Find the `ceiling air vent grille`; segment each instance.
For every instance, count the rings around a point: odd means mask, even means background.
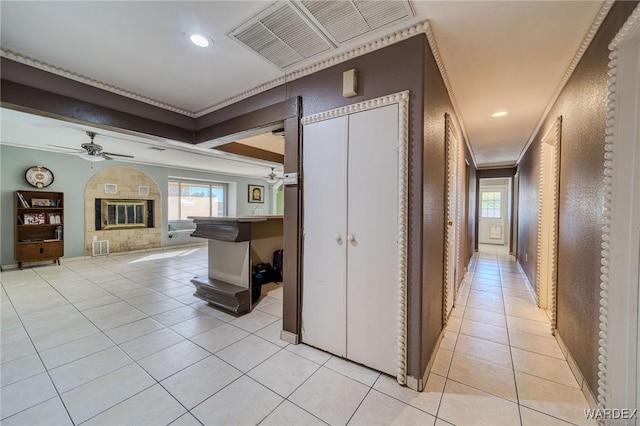
[[[397,21],[413,17],[413,12],[408,0],[280,0],[231,32],[228,35],[280,68],[285,68],[311,57],[333,49],[345,42]]]
[[[413,16],[413,14],[407,2],[403,1],[382,1],[360,0],[356,0],[354,4],[372,30],[382,27],[396,21]]]
[[[298,3],[305,12],[310,14],[320,27],[327,31],[331,38],[339,44],[366,33],[402,19],[413,17],[413,12],[407,0],[357,0],[353,1],[347,0],[338,1],[322,0],[302,0]]]
[[[303,0],[302,3],[306,9],[318,22],[321,26],[325,28],[337,43],[341,43],[365,33],[370,30],[362,15],[358,11],[350,1],[329,1]]]
[[[239,27],[228,35],[242,43],[274,64],[281,68],[285,68],[302,60],[313,56],[324,51],[329,50],[332,46],[288,3],[280,3],[266,10],[255,18]]]

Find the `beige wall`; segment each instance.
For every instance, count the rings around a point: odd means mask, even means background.
[[[128,167],[109,167],[95,174],[88,182],[85,189],[85,255],[91,255],[92,243],[94,235],[99,240],[108,240],[111,253],[162,247],[161,246],[161,213],[162,207],[159,187],[151,177],[142,171]],[[95,231],[95,198],[124,199],[137,199],[154,200],[154,228],[147,228],[106,230]],[[105,185],[107,184],[117,184],[117,194],[105,194]],[[139,195],[139,186],[148,186],[149,194],[145,196]]]

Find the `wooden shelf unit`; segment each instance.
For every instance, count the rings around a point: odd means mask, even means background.
[[[30,262],[52,260],[60,264],[59,258],[64,255],[64,193],[60,192],[20,190],[14,192],[14,224],[15,258],[18,262],[18,266],[22,270],[25,262]],[[34,200],[40,200],[40,204],[44,204],[44,200],[49,200],[50,206],[42,205],[34,207]],[[25,201],[29,207],[24,206],[20,194]],[[57,228],[62,231],[57,235]]]

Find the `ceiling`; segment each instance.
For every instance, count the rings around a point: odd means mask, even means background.
[[[167,166],[171,168],[220,173],[226,175],[267,179],[274,167],[276,176],[282,177],[282,165],[240,156],[216,150],[195,147],[189,144],[150,136],[131,133],[124,133],[102,129],[96,129],[87,125],[67,122],[8,109],[2,109],[2,124],[1,135],[3,144],[15,146],[25,146],[36,149],[78,156],[81,144],[91,141],[86,131],[97,131],[94,142],[102,147],[105,152],[118,154],[133,155],[133,159],[113,157],[114,160],[132,163]],[[259,145],[263,149],[278,150],[278,139],[270,134],[253,138],[248,142]]]
[[[230,33],[274,3],[270,1],[129,1],[108,2],[88,1],[4,1],[0,1],[2,53],[13,52],[157,101],[174,110],[194,116],[213,110],[235,96],[321,60],[354,48],[411,24],[429,20],[450,85],[461,124],[480,167],[513,165],[535,130],[601,7],[603,1],[408,1],[415,15],[341,42],[331,41],[334,47],[281,69],[230,37]],[[2,110],[2,143],[11,134],[11,144],[31,145],[38,135],[27,131],[26,120]],[[212,47],[204,49],[190,45],[185,34],[190,31],[203,31],[215,41]],[[48,140],[62,140],[66,126],[49,124]],[[491,114],[500,110],[509,111],[505,117],[492,118]],[[330,28],[333,17],[329,14],[325,26]],[[31,124],[49,119],[33,118]],[[104,150],[120,152],[108,145]],[[153,143],[167,144],[157,138]],[[313,2],[295,2],[313,6]]]

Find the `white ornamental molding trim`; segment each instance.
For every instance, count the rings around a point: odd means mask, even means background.
[[[558,217],[559,193],[559,162],[562,118],[558,117],[551,128],[541,141],[540,158],[540,165],[538,195],[538,220],[536,276],[536,298],[539,307],[541,303],[542,263],[542,240],[543,234],[542,230],[543,216],[543,196],[544,178],[547,173],[552,173],[552,183],[553,187],[551,204],[552,218],[550,241],[551,277],[556,277],[557,267]],[[557,279],[553,278],[550,289],[546,290],[551,292],[551,306],[546,307],[551,310],[551,333],[555,336],[556,322],[556,295]],[[554,162],[551,166],[551,170],[546,170],[545,166],[546,162],[544,144],[550,145],[554,152]]]
[[[523,148],[516,162],[518,165],[525,154],[543,125],[546,118],[574,71],[580,60],[591,43],[602,23],[608,14],[615,0],[606,0],[603,3],[590,28],[584,38],[579,48],[564,74],[561,80],[552,95],[537,125],[531,134],[528,141]]]
[[[558,117],[554,126],[555,128],[554,141],[552,145],[555,153],[552,168],[553,187],[552,214],[553,222],[551,232],[551,259],[553,260],[551,266],[551,276],[554,278],[551,284],[551,320],[550,322],[552,335],[555,335],[555,331],[557,327],[556,319],[557,315],[557,265],[559,213],[559,194],[560,162],[559,164],[561,138],[562,118]]]
[[[446,222],[454,220],[451,216],[451,209],[453,193],[453,175],[454,171],[452,145],[451,137],[452,139],[451,118],[449,114],[445,114],[445,138],[446,160],[446,195],[445,206]],[[449,305],[450,298],[454,297],[454,292],[451,291],[453,285],[456,285],[450,281],[449,272],[452,265],[450,264],[455,260],[450,258],[449,248],[453,238],[451,230],[452,227],[445,223],[444,260],[444,281],[442,314],[443,326],[445,328],[448,322],[449,313],[447,309]]]
[[[456,130],[457,168],[458,178],[456,179],[457,185],[457,223],[456,227],[457,231],[457,245],[456,274],[454,290],[454,305],[457,301],[461,282],[464,277],[463,240],[463,233],[465,217],[465,185],[462,178],[466,178],[465,173],[465,169],[464,154],[462,146],[455,124],[452,124],[453,129]]]
[[[340,54],[335,55],[331,57],[298,69],[287,72],[283,76],[258,86],[196,112],[195,117],[199,117],[270,89],[339,64],[348,60],[364,55],[409,38],[421,33],[425,33],[429,28],[429,21],[424,21],[406,27]]]
[[[398,239],[398,330],[397,339],[398,347],[397,370],[396,379],[399,384],[406,385],[407,375],[406,369],[407,365],[407,297],[408,293],[407,286],[407,275],[408,269],[407,258],[408,236],[408,145],[409,141],[408,134],[409,112],[409,90],[398,93],[308,116],[302,118],[301,123],[305,125],[393,104],[398,104],[399,123],[398,172],[398,225],[397,229]]]
[[[461,116],[458,105],[445,68],[431,27],[429,21],[424,21],[425,27],[424,31],[433,55],[439,70],[444,83],[455,113],[459,120]],[[477,170],[476,156],[471,146],[464,126],[462,122],[460,122],[461,131],[467,148],[472,155],[471,156],[474,163],[474,166]]]
[[[608,364],[609,300],[610,276],[610,246],[612,213],[614,156],[615,148],[615,133],[617,94],[617,80],[619,47],[640,23],[640,6],[638,6],[629,17],[610,44],[609,66],[607,117],[605,135],[604,174],[604,202],[601,251],[600,315],[599,336],[598,377],[598,408],[603,409],[608,407],[607,398],[609,390]]]
[[[88,85],[116,94],[184,115],[195,118],[195,113],[182,108],[154,99],[127,90],[98,80],[93,79],[35,59],[7,49],[0,48],[0,56],[14,61],[20,63],[76,81]]]

